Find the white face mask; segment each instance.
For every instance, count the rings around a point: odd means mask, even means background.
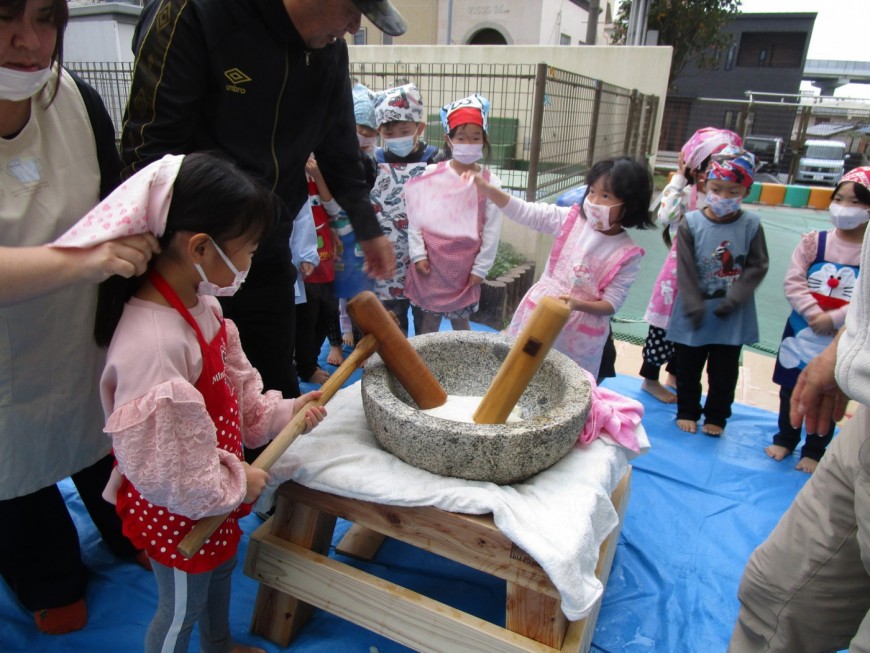
[[[416,146],[416,135],[384,139],[384,148],[399,157],[406,157],[413,151]]]
[[[599,231],[607,231],[613,226],[610,221],[611,208],[614,206],[621,206],[623,203],[607,206],[592,203],[587,196],[583,203],[583,212],[589,223],[592,228]]]
[[[457,143],[455,144],[451,141],[452,158],[458,162],[465,165],[470,165],[483,158],[483,143]]]
[[[197,290],[197,294],[203,296],[217,296],[222,297],[233,296],[238,290],[246,278],[248,270],[239,271],[216,243],[212,240],[212,244],[228,267],[235,275],[233,282],[228,286],[222,287],[210,282],[200,264],[194,264],[202,280],[198,285]]]
[[[850,230],[870,221],[870,209],[858,207],[849,207],[834,203],[830,203],[829,209],[832,225],[839,229]]]
[[[35,72],[26,72],[0,67],[0,100],[15,101],[27,100],[37,94],[51,77],[52,71],[51,67]]]
[[[708,192],[706,196],[706,206],[718,217],[722,217],[737,212],[741,207],[743,198],[739,197],[735,198],[724,198],[712,192]]]
[[[368,151],[372,149],[376,146],[377,142],[377,136],[365,136],[361,134],[357,133],[360,149]]]

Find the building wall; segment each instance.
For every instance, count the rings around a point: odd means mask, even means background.
[[[137,6],[120,3],[104,3],[97,5],[70,7],[70,18],[64,39],[64,59],[68,61],[91,62],[132,62],[134,58],[132,47],[133,32],[141,9]]]
[[[586,41],[588,13],[584,2],[573,2],[569,0],[453,0],[450,33],[451,43],[461,45],[469,42],[473,35],[482,29],[493,29],[501,33],[508,45],[559,45],[561,33],[567,35],[572,46]],[[393,45],[427,45],[448,44],[448,16],[451,12],[451,3],[447,0],[391,0],[407,21],[409,29],[403,36],[393,38]],[[600,14],[597,32],[597,43],[607,43],[605,17],[616,15],[614,0],[601,0]],[[364,17],[361,25],[366,28],[366,45],[380,45],[384,43],[383,35]]]

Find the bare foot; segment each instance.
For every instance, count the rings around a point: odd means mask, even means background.
[[[344,361],[344,356],[340,346],[330,346],[330,350],[327,359],[327,363],[331,365],[338,366]]]
[[[724,427],[716,425],[710,424],[705,423],[702,427],[702,432],[707,435],[714,437],[720,437],[724,431]]]
[[[330,375],[329,372],[319,368],[310,376],[307,382],[321,385],[326,382]]]
[[[343,344],[350,347],[354,347],[354,338],[353,333],[346,333],[342,335],[342,340]]]
[[[265,650],[259,647],[249,646],[240,644],[236,644],[230,649],[230,653],[267,653]]]
[[[778,445],[771,445],[764,448],[767,455],[777,461],[781,461],[787,456],[791,454],[791,451],[785,447]]]
[[[795,468],[796,469],[811,474],[815,471],[819,461],[806,457],[802,457],[799,461]]]
[[[646,379],[644,379],[640,388],[660,401],[667,404],[674,404],[677,400],[676,395],[670,391],[657,381]]]
[[[674,375],[669,373],[665,382],[665,386],[672,389],[676,392],[677,386],[677,380]]]
[[[695,420],[681,419],[677,419],[676,423],[679,428],[684,431],[690,433],[696,433],[697,429],[697,423]]]

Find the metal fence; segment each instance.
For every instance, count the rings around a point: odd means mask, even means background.
[[[708,126],[730,129],[745,137],[750,135],[782,137],[785,148],[783,159],[777,167],[764,171],[781,175],[784,181],[792,182],[797,163],[806,139],[819,138],[846,142],[847,151],[870,153],[870,101],[846,101],[838,98],[767,94],[748,92],[749,99],[668,98],[664,108],[657,160],[658,167],[676,167],[676,153],[696,129]]]
[[[375,91],[410,82],[420,89],[427,107],[427,139],[439,145],[443,134],[438,115],[441,105],[477,92],[491,100],[492,110],[488,133],[492,149],[490,166],[501,179],[505,188],[534,200],[551,198],[581,183],[582,177],[596,160],[624,154],[644,159],[651,155],[659,98],[552,67],[545,64],[503,64],[365,63],[357,62],[350,65],[350,75]],[[105,101],[119,137],[132,76],[132,63],[73,62],[66,65],[95,87]]]

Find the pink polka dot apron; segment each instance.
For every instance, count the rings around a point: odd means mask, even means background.
[[[475,260],[481,248],[486,205],[486,200],[473,185],[469,186],[448,168],[449,162],[439,162],[434,172],[410,180],[405,187],[405,198],[410,222],[421,230],[431,272],[426,276],[420,275],[413,264],[409,265],[404,288],[405,295],[414,304],[430,312],[449,313],[458,311],[479,302],[481,290],[479,285],[469,287],[468,282]],[[484,168],[482,177],[489,182],[490,172]]]
[[[242,504],[225,520],[194,557],[188,560],[177,551],[177,546],[198,521],[172,512],[166,508],[152,504],[140,494],[125,476],[117,495],[117,511],[122,520],[124,534],[140,549],[145,550],[150,558],[164,565],[190,573],[198,573],[212,570],[235,555],[241,535],[238,520],[250,512],[251,504]],[[224,356],[226,349],[226,326],[222,319],[219,331],[210,343],[206,342],[196,321],[164,278],[152,270],[148,277],[158,291],[195,331],[200,345],[203,362],[201,375],[194,385],[204,398],[206,408],[217,429],[217,446],[243,459],[237,398],[225,375]]]

